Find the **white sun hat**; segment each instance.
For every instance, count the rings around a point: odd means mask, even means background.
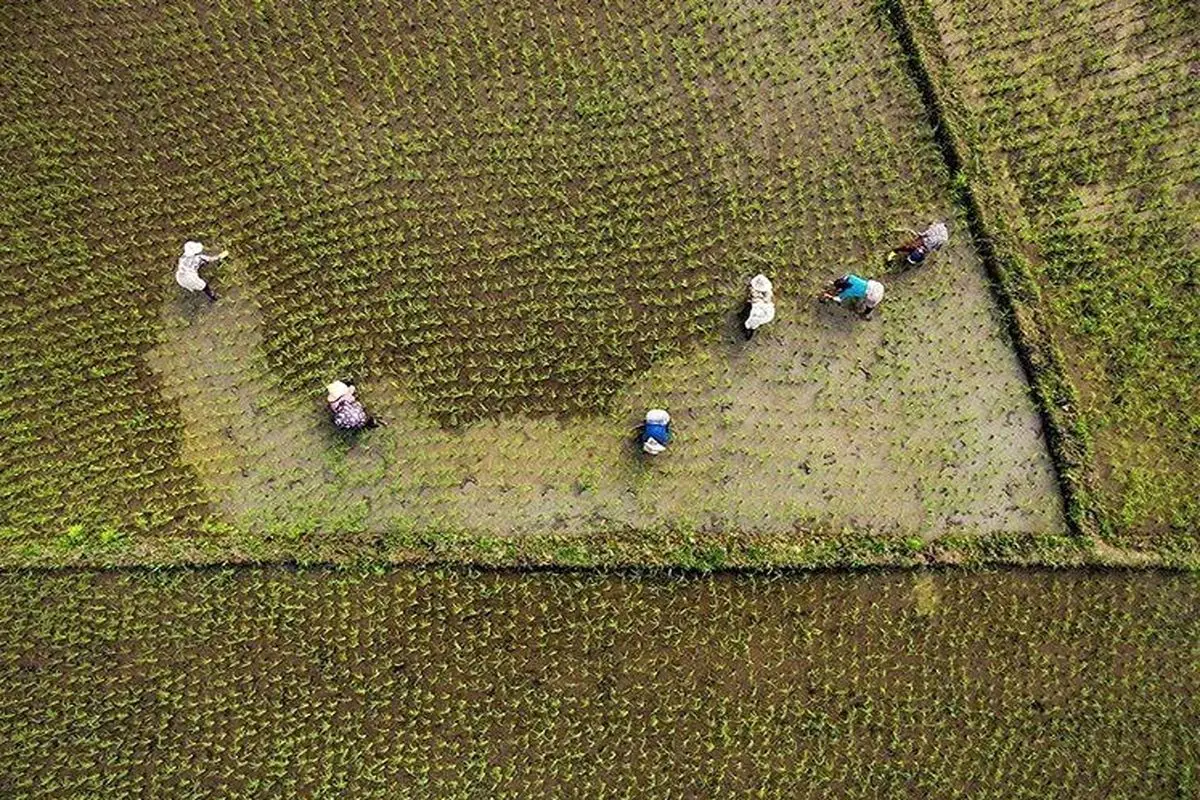
[[[883,299],[885,290],[884,286],[881,282],[874,280],[869,280],[868,283],[865,297],[866,305],[869,307],[877,306]]]
[[[656,424],[665,425],[670,423],[670,415],[666,410],[660,409],[650,409],[646,415],[646,424]]]
[[[760,273],[752,278],[750,282],[750,286],[753,291],[761,294],[765,300],[769,301],[773,299],[772,294],[773,287],[771,282],[768,277]]]
[[[203,252],[203,247],[202,243],[195,241],[188,241],[184,243],[183,252],[184,256],[191,257],[199,255]]]
[[[348,385],[341,381],[334,381],[327,386],[327,402],[332,403],[338,399],[346,395],[353,395],[355,390],[352,385]]]

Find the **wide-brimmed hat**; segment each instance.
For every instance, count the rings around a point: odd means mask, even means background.
[[[188,241],[184,243],[183,252],[184,256],[192,257],[193,256],[200,255],[203,251],[203,247],[202,243],[195,241]]]
[[[354,391],[354,387],[341,381],[334,381],[327,386],[327,402],[332,403],[338,399],[348,394],[353,395]]]

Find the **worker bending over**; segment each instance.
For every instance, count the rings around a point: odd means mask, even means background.
[[[357,430],[377,427],[379,423],[374,417],[367,412],[363,404],[355,396],[356,388],[341,381],[335,381],[327,386],[327,402],[335,426],[342,430]]]
[[[945,223],[939,221],[928,225],[926,229],[904,244],[892,250],[888,257],[888,261],[893,260],[898,255],[905,255],[908,263],[914,265],[922,263],[928,255],[940,249],[948,242],[949,232]]]
[[[745,336],[747,340],[753,337],[758,328],[771,322],[775,316],[775,306],[773,300],[773,287],[771,282],[764,274],[759,274],[750,280],[749,289],[749,297],[747,304],[744,325]]]
[[[834,280],[830,286],[821,296],[822,300],[855,307],[858,312],[864,319],[869,318],[884,297],[884,285],[878,281],[866,279],[853,274],[847,274]]]
[[[204,254],[202,243],[195,241],[187,241],[184,245],[182,254],[177,261],[177,268],[175,278],[178,284],[186,290],[203,292],[210,302],[215,302],[218,298],[207,282],[199,276],[199,270],[203,265],[223,259],[228,255],[228,251],[224,251],[214,256]]]
[[[670,441],[670,416],[667,411],[660,409],[652,409],[647,412],[644,424],[642,425],[639,439],[643,452],[652,455],[657,455],[663,452]]]

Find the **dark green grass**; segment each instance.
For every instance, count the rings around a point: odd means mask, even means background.
[[[759,797],[1190,798],[1200,777],[1199,590],[1194,576],[1145,573],[848,574],[766,579],[601,578],[585,575],[407,572],[363,574],[242,570],[146,574],[44,573],[0,576],[0,792],[7,798],[264,796],[435,797]]]

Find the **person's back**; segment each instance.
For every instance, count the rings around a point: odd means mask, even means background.
[[[651,409],[647,414],[642,429],[640,440],[644,452],[651,455],[656,455],[664,451],[670,442],[670,414],[663,409]]]
[[[344,430],[355,430],[366,427],[368,419],[364,406],[351,394],[337,399],[330,404],[335,426]]]
[[[868,286],[868,280],[853,274],[847,274],[835,283],[835,287],[841,290],[835,298],[836,302],[841,303],[863,299],[867,296]]]
[[[943,222],[939,221],[928,226],[926,230],[922,232],[921,237],[923,243],[926,249],[931,252],[938,250],[948,242],[949,234],[947,225]]]

